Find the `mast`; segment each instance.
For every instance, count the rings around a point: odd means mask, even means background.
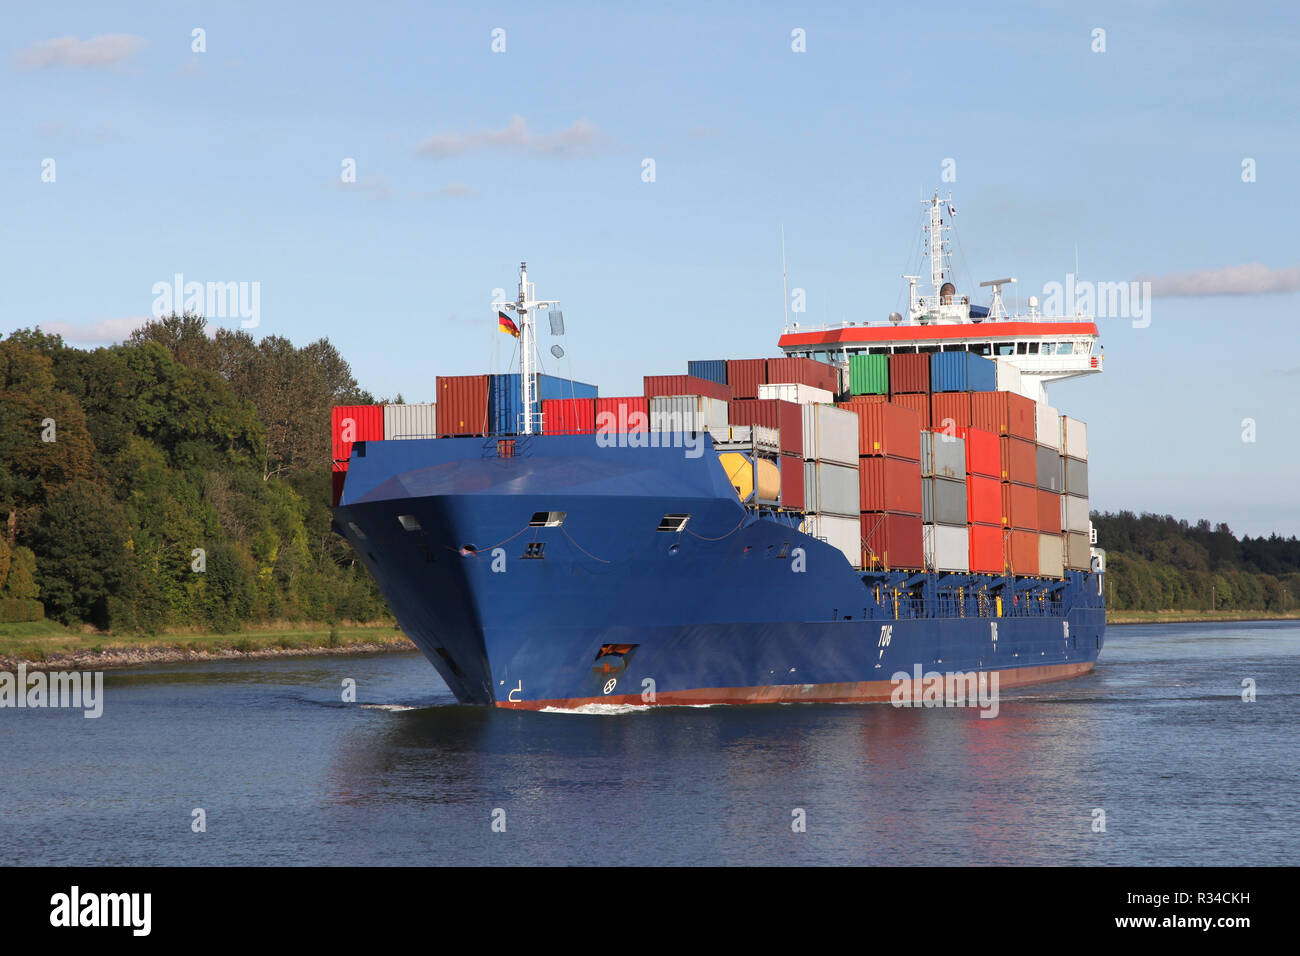
[[[560,305],[558,300],[535,300],[535,285],[527,280],[526,262],[521,262],[517,299],[513,301],[500,301],[491,303],[495,308],[514,312],[518,320],[520,352],[520,384],[522,411],[519,423],[519,434],[530,435],[541,428],[540,414],[534,410],[537,404],[536,387],[536,369],[538,365],[536,350],[536,333],[534,325],[534,315],[537,311]]]

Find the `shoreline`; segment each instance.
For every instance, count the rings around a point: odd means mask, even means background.
[[[410,641],[404,638],[399,642],[358,642],[340,646],[269,647],[246,650],[231,648],[218,648],[203,650],[165,645],[134,647],[108,647],[98,651],[89,649],[51,654],[39,660],[9,655],[0,655],[0,670],[15,671],[21,662],[27,672],[59,670],[87,670],[112,669],[170,663],[244,659],[266,659],[287,657],[334,656],[408,652],[419,652]]]
[[[1300,621],[1300,611],[1290,611],[1283,613],[1256,611],[1229,611],[1221,612],[1199,611],[1121,611],[1107,614],[1106,626],[1124,626],[1145,624],[1198,623],[1261,623],[1281,621]]]

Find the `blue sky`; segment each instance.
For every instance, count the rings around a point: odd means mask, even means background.
[[[639,391],[641,374],[683,371],[687,359],[772,354],[781,328],[780,227],[784,224],[791,286],[807,290],[808,322],[881,319],[906,300],[900,274],[914,268],[920,191],[951,188],[958,211],[959,284],[1015,274],[1022,297],[1073,271],[1076,246],[1083,278],[1103,282],[1155,277],[1159,288],[1221,293],[1156,297],[1149,329],[1102,319],[1106,373],[1052,389],[1053,404],[1091,424],[1093,505],[1225,520],[1238,532],[1300,534],[1298,441],[1300,274],[1294,186],[1300,154],[1300,18],[1284,6],[1168,4],[855,5],[657,3],[629,8],[605,4],[332,4],[304,13],[264,3],[33,4],[8,11],[0,81],[6,139],[0,153],[3,272],[0,331],[40,324],[83,346],[110,340],[151,312],[154,284],[181,272],[187,280],[260,282],[260,334],[332,339],[372,393],[431,400],[434,375],[505,369],[513,340],[495,333],[488,304],[494,288],[512,290],[519,259],[527,259],[540,295],[564,301],[569,359],[553,370],[598,383],[606,395]],[[340,182],[344,159],[356,160],[357,183]],[[193,28],[206,30],[206,53],[191,52]],[[956,160],[956,182],[939,182],[944,159]],[[1242,159],[1255,159],[1257,182],[1242,182]],[[1242,418],[1256,420],[1256,442],[1242,442]],[[791,51],[793,29],[806,31],[806,53]],[[505,29],[506,52],[491,51],[493,29]],[[55,182],[40,181],[45,158],[55,159]],[[1094,29],[1105,29],[1106,52],[1092,52]],[[642,182],[643,159],[655,160],[655,182]]]

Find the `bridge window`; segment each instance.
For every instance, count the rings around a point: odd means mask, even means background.
[[[1039,350],[1039,342],[1032,342],[1028,344],[1028,354],[1038,354]]]
[[[1014,355],[1015,343],[1009,342],[999,342],[993,344],[993,354],[1000,356]]]
[[[1028,343],[1024,342],[1017,342],[1016,345],[1016,354],[1021,355],[1027,354]]]

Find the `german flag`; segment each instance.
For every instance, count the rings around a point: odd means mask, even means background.
[[[520,334],[519,330],[510,318],[503,312],[498,312],[499,331],[506,333],[518,338]]]

